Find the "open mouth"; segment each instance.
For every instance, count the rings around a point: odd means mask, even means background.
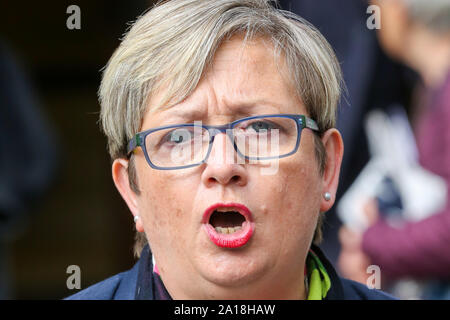
[[[206,210],[203,217],[203,225],[206,232],[212,242],[218,246],[224,248],[236,248],[245,245],[252,236],[254,229],[254,224],[252,221],[252,216],[250,210],[244,205],[235,203],[229,204],[225,204],[217,203]]]
[[[242,214],[237,211],[233,210],[229,210],[225,208],[221,209],[216,209],[212,214],[209,220],[209,224],[219,233],[224,234],[231,234],[241,230],[243,224],[246,220]]]

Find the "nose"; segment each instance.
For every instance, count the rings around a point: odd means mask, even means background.
[[[216,184],[226,185],[235,184],[239,186],[243,186],[247,184],[248,178],[248,173],[244,163],[240,163],[241,161],[234,161],[240,158],[239,157],[234,149],[233,144],[226,133],[218,133],[213,139],[210,153],[206,162],[206,166],[202,174],[202,181],[206,186],[210,187]]]

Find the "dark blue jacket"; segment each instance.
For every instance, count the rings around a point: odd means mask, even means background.
[[[146,260],[144,256],[142,256],[132,269],[114,276],[85,289],[67,298],[69,300],[134,300],[139,294],[140,287],[138,285],[138,279],[141,279],[140,274],[144,268],[152,270],[152,266],[148,267],[144,267],[145,261],[151,262],[151,258]],[[331,280],[331,287],[326,298],[328,300],[380,300],[393,299],[395,298],[377,289],[368,289],[368,287],[359,283],[339,277],[331,264],[318,247],[312,246],[313,250],[318,256],[325,268]],[[152,286],[152,281],[149,281],[149,285],[147,298],[151,300],[155,299]],[[153,273],[149,272],[150,276]]]

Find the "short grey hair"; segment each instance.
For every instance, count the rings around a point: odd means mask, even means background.
[[[215,54],[221,43],[235,35],[243,36],[244,42],[250,39],[261,38],[267,39],[272,43],[276,58],[282,53],[289,71],[288,76],[302,101],[310,117],[316,121],[322,133],[335,126],[337,105],[343,85],[341,69],[332,48],[316,28],[300,17],[290,12],[277,9],[270,0],[172,0],[158,2],[153,8],[138,18],[129,30],[109,61],[104,71],[99,93],[101,107],[100,120],[108,141],[108,148],[112,159],[126,157],[127,142],[141,129],[142,121],[148,105],[148,99],[161,90],[166,93],[154,108],[169,107],[178,103],[190,95],[195,89],[205,71],[211,64]],[[320,162],[324,168],[325,154],[319,138],[315,145]],[[321,218],[314,239],[320,239],[320,230]],[[135,253],[139,254],[142,244],[135,246]]]
[[[450,0],[403,0],[408,9],[410,16],[415,20],[420,21],[424,25],[438,33],[446,33],[450,32]]]

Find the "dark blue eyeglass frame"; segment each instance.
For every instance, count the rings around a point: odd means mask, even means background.
[[[132,152],[134,152],[136,148],[141,147],[144,153],[146,160],[151,167],[158,170],[172,170],[188,168],[200,165],[206,162],[212,149],[213,142],[216,135],[222,133],[226,134],[231,140],[235,150],[239,156],[247,160],[267,160],[287,157],[297,152],[300,144],[301,133],[304,128],[308,128],[316,132],[320,132],[317,123],[304,115],[290,114],[269,114],[249,117],[236,120],[230,123],[218,126],[193,124],[178,124],[158,127],[137,133],[128,143],[127,152],[127,157],[130,157]],[[238,124],[245,121],[268,117],[280,117],[295,120],[297,127],[297,138],[294,150],[286,154],[277,156],[267,157],[251,157],[243,155],[239,150],[232,134],[232,129]],[[200,162],[184,166],[166,167],[157,166],[152,163],[146,149],[145,140],[148,135],[156,131],[182,127],[201,127],[208,131],[210,138],[208,150],[204,159]]]

